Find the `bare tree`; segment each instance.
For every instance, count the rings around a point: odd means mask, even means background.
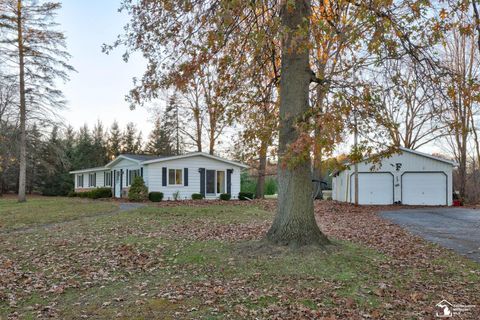
[[[468,152],[469,143],[475,130],[473,137],[476,137],[476,132],[474,118],[478,111],[478,98],[475,94],[480,88],[480,82],[477,80],[480,75],[480,65],[478,59],[478,52],[476,49],[475,35],[463,32],[459,28],[455,28],[450,33],[446,39],[443,52],[445,66],[450,71],[445,83],[445,89],[447,93],[444,97],[445,109],[442,114],[443,120],[447,126],[447,141],[456,160],[459,164],[458,173],[458,186],[461,197],[464,197],[466,192]],[[466,21],[467,17],[466,13],[461,12],[458,17],[459,21]]]
[[[389,124],[385,128],[387,132],[389,140],[396,146],[402,146],[411,149],[416,149],[432,142],[440,137],[446,125],[441,123],[442,105],[439,99],[438,87],[427,78],[419,76],[415,71],[414,66],[405,61],[399,60],[390,60],[383,63],[382,70],[383,75],[376,77],[375,83],[381,91],[380,96],[382,100],[379,106],[379,111],[385,122]]]

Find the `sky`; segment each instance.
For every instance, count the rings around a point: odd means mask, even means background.
[[[132,77],[141,77],[146,65],[144,60],[139,54],[133,55],[127,64],[122,59],[123,50],[119,48],[108,55],[102,52],[101,48],[104,43],[111,44],[122,31],[124,26],[128,19],[126,14],[118,12],[120,0],[61,0],[63,5],[57,18],[61,30],[65,32],[67,39],[67,49],[72,56],[70,63],[78,71],[71,74],[71,81],[61,85],[63,91],[68,102],[66,110],[61,113],[66,122],[76,128],[86,124],[91,128],[100,119],[108,128],[114,120],[118,121],[121,127],[125,127],[126,122],[133,121],[142,132],[145,142],[152,127],[152,117],[145,108],[139,107],[132,111],[124,98],[133,86]],[[236,133],[236,128],[229,128],[224,134],[224,144],[218,147],[224,151],[229,150],[229,142]],[[437,143],[433,143],[420,150],[426,152],[442,152]],[[348,152],[351,143],[347,143],[338,147],[337,153]]]
[[[67,110],[63,111],[62,115],[68,123],[77,128],[86,123],[91,129],[99,118],[107,127],[116,119],[122,127],[129,121],[133,121],[146,137],[152,126],[150,114],[144,109],[140,107],[132,111],[124,98],[133,85],[132,78],[141,76],[145,68],[144,61],[140,55],[133,56],[129,63],[125,63],[121,56],[123,52],[119,49],[109,55],[102,53],[101,48],[104,43],[111,44],[122,31],[123,26],[127,21],[127,16],[118,12],[120,0],[62,0],[63,7],[58,13],[57,19],[67,38],[67,50],[73,56],[69,63],[78,71],[71,74],[71,80],[61,86],[67,100]]]

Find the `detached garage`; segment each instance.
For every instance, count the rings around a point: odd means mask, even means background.
[[[408,205],[452,205],[452,171],[455,163],[450,161],[416,151],[400,147],[400,152],[384,159],[378,164],[372,164],[367,160],[358,164],[359,204],[370,205],[385,205],[397,203]],[[332,179],[332,198],[338,201],[354,203],[355,193],[355,178],[353,166],[344,170],[335,172]]]

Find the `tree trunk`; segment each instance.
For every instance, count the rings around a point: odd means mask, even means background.
[[[198,107],[194,109],[194,115],[196,126],[196,135],[197,139],[196,140],[197,150],[198,152],[202,152],[202,125],[200,109],[199,107]]]
[[[279,184],[279,195],[277,213],[270,229],[267,234],[267,239],[274,244],[285,245],[296,247],[307,245],[324,245],[329,243],[328,239],[322,234],[315,220],[312,195],[311,166],[310,159],[306,159],[292,166],[285,157],[288,146],[297,140],[298,136],[295,126],[295,121],[305,114],[308,110],[309,85],[311,78],[311,72],[309,62],[309,51],[307,43],[309,39],[310,0],[292,2],[284,0],[282,4],[281,13],[282,23],[287,31],[282,41],[282,60],[280,88],[280,119],[278,180]]]
[[[313,176],[315,180],[319,180],[316,182],[318,188],[315,195],[315,199],[319,197],[321,193],[320,191],[322,186],[321,182],[323,173],[322,170],[322,166],[323,146],[320,137],[324,134],[322,128],[320,124],[320,118],[324,111],[323,108],[323,103],[325,95],[325,90],[319,85],[316,90],[317,100],[317,111],[318,113],[316,121],[315,130],[315,140],[313,156]]]
[[[267,145],[263,140],[261,143],[259,155],[259,164],[257,181],[256,196],[257,199],[262,199],[264,198],[265,190],[265,176],[266,172],[267,152]]]
[[[25,97],[24,60],[23,35],[22,22],[22,0],[17,0],[17,21],[18,43],[19,67],[19,76],[20,98],[20,156],[19,177],[18,200],[20,202],[26,202],[26,101]]]
[[[209,136],[209,153],[210,155],[214,155],[215,142],[215,132],[214,128],[216,127],[210,127]]]

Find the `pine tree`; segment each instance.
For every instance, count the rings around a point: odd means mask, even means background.
[[[81,169],[85,168],[94,167],[96,163],[95,157],[93,153],[93,140],[91,136],[87,125],[86,124],[80,128],[77,136],[77,140],[72,165],[74,169]]]
[[[44,117],[50,111],[54,111],[64,105],[63,93],[56,88],[57,80],[68,80],[68,71],[74,70],[67,62],[70,56],[65,50],[65,37],[63,33],[57,30],[57,24],[54,20],[56,13],[61,7],[60,2],[43,2],[32,0],[1,0],[0,5],[0,27],[1,47],[0,54],[5,56],[1,64],[8,64],[8,70],[14,70],[18,80],[20,115],[20,134],[19,179],[18,198],[20,202],[26,201],[27,147],[27,120],[35,114]]]
[[[26,151],[27,156],[26,163],[26,192],[31,194],[39,183],[38,173],[41,169],[41,158],[42,152],[38,151],[43,149],[42,135],[36,123],[34,123],[32,127],[27,132],[27,147]]]
[[[98,120],[95,126],[94,126],[92,135],[93,139],[93,149],[95,161],[95,166],[101,166],[105,164],[108,160],[107,143],[107,139],[102,122]]]
[[[143,149],[143,143],[142,132],[140,131],[137,136],[135,143],[135,153],[142,153]]]
[[[69,172],[72,168],[72,164],[74,161],[74,157],[76,138],[76,133],[74,129],[70,124],[66,129],[64,133],[64,137],[63,141],[66,159],[66,161],[68,161],[67,169]]]
[[[172,142],[168,133],[162,126],[162,120],[160,116],[155,119],[154,127],[149,136],[149,140],[146,147],[146,152],[150,154],[159,155],[163,155],[165,156],[173,154]]]
[[[178,97],[175,92],[170,98],[167,105],[164,116],[164,127],[168,134],[172,142],[173,152],[174,155],[180,155],[183,151],[183,137],[181,133],[181,128],[183,125],[182,121],[181,108]]]
[[[73,187],[73,181],[68,172],[69,163],[67,158],[66,149],[66,145],[59,135],[58,127],[54,126],[52,129],[49,139],[45,142],[44,141],[41,156],[41,170],[38,174],[39,180],[40,182],[38,186],[42,195],[53,196],[65,196]]]
[[[108,140],[108,156],[109,160],[111,160],[116,157],[121,153],[122,149],[122,134],[119,126],[117,121],[115,120],[112,124],[110,130]]]
[[[134,123],[132,122],[128,122],[125,131],[122,138],[122,153],[133,154],[138,154],[141,150],[141,141],[139,145],[137,129]]]

